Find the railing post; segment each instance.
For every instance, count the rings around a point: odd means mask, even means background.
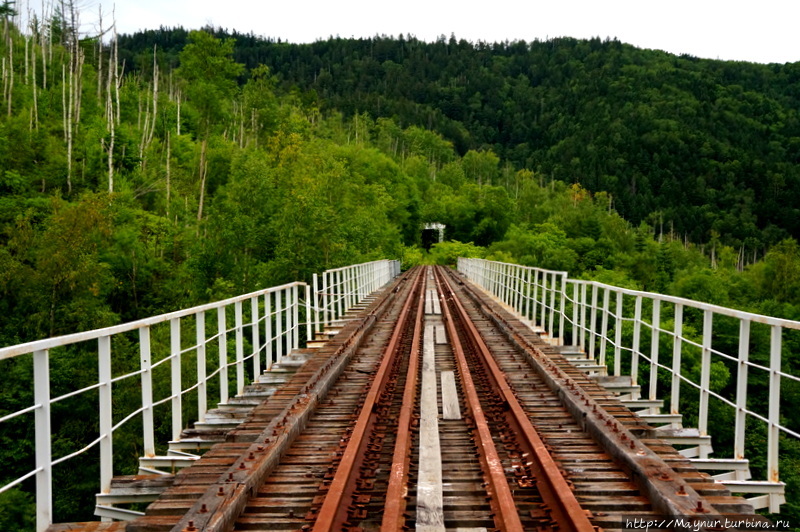
[[[532,313],[532,320],[534,328],[539,327],[543,329],[544,327],[544,311],[543,313],[544,304],[540,303],[539,292],[540,281],[539,280],[539,270],[533,269],[533,276]],[[541,294],[545,294],[543,290]]]
[[[245,385],[244,372],[244,355],[242,301],[236,301],[234,305],[235,315],[235,343],[236,365],[237,387],[237,394],[242,393]]]
[[[528,320],[530,319],[530,277],[531,270],[529,266],[524,269],[523,292],[523,309],[522,313],[525,319]]]
[[[264,295],[264,306],[265,326],[266,362],[265,362],[267,371],[271,370],[274,361],[273,358],[273,345],[274,343],[272,333],[272,319],[273,314],[272,309],[272,292],[267,291]]]
[[[282,321],[283,325],[282,331],[284,350],[284,355],[289,355],[292,349],[291,342],[292,323],[291,322],[292,295],[290,288],[284,288],[281,292],[283,295],[283,305],[282,309],[283,317]]]
[[[541,317],[541,323],[538,325],[543,329],[541,330],[546,330],[548,334],[552,334],[553,331],[547,330],[547,318],[548,314],[547,309],[547,297],[549,293],[547,290],[547,272],[542,272],[542,305],[540,317]]]
[[[490,290],[491,294],[498,298],[500,297],[500,266],[496,262],[492,262],[490,265],[492,269],[492,289]]]
[[[555,325],[554,318],[555,320],[556,309],[557,275],[556,273],[552,273],[550,287],[550,312],[548,333],[549,333],[552,345],[557,345],[557,339],[555,335]]]
[[[329,290],[328,277],[329,276],[328,272],[323,272],[322,277],[322,307],[323,321],[321,329],[324,329],[328,324],[328,294]]]
[[[670,402],[670,414],[679,414],[680,406],[681,367],[682,344],[683,304],[675,304],[674,313],[674,332],[673,355],[672,365],[671,369],[672,375]]]
[[[34,372],[34,403],[39,406],[35,411],[35,457],[36,467],[38,471],[36,475],[36,524],[37,532],[44,532],[52,523],[52,508],[53,504],[52,485],[52,463],[51,418],[49,362],[49,353],[46,349],[33,352]]]
[[[180,318],[172,318],[170,322],[171,362],[171,394],[172,416],[172,440],[176,441],[179,440],[182,429],[182,392],[181,369],[181,343]]]
[[[343,316],[344,312],[343,307],[343,279],[342,281],[343,273],[341,269],[336,272],[335,276],[336,282],[337,306],[337,313],[334,319],[339,319]]]
[[[343,283],[344,287],[343,291],[344,297],[344,307],[345,313],[351,306],[351,278],[352,268],[348,267],[342,270],[343,278]]]
[[[98,339],[98,381],[101,385],[98,390],[99,400],[100,461],[100,492],[104,494],[110,493],[113,470],[113,439],[112,386],[111,381],[112,377],[111,360],[111,336],[103,336]]]
[[[305,306],[306,326],[306,343],[312,339],[312,323],[311,300],[311,288],[307,283],[304,287],[306,304]]]
[[[201,311],[196,314],[196,351],[197,359],[196,364],[198,391],[197,399],[198,403],[198,420],[201,422],[205,421],[206,412],[207,412],[206,357],[205,322],[205,312]]]
[[[614,376],[621,376],[621,350],[622,338],[623,316],[623,293],[619,291],[616,298],[616,309],[615,332],[614,367]]]
[[[155,456],[154,415],[153,408],[152,364],[151,353],[151,349],[150,330],[149,326],[145,326],[139,329],[140,343],[141,394],[142,398],[143,447],[143,453],[145,457],[151,457]]]
[[[744,459],[745,455],[745,437],[747,401],[748,363],[749,356],[750,320],[746,319],[741,319],[740,324],[739,345],[737,371],[736,411],[735,424],[734,447],[734,458],[738,460]],[[739,480],[745,480],[743,477]]]
[[[770,362],[768,429],[768,446],[767,455],[768,481],[773,482],[779,482],[779,463],[780,413],[780,393],[782,346],[782,328],[778,325],[771,325]],[[770,497],[770,512],[780,512],[779,504],[773,502],[773,497]]]
[[[572,320],[571,335],[570,345],[580,345],[580,341],[578,338],[579,323],[578,319],[579,315],[579,285],[575,282],[573,285]]]
[[[299,296],[299,287],[296,283],[291,289],[293,294],[293,338],[292,345],[293,349],[299,348],[299,307],[300,303]]]
[[[275,299],[275,305],[274,309],[275,319],[275,330],[274,335],[276,346],[276,363],[281,363],[283,356],[283,334],[282,297],[283,299],[282,291],[279,290],[274,293]]]
[[[607,357],[606,348],[608,337],[608,324],[610,313],[610,288],[607,286],[603,288],[603,304],[601,326],[599,362],[599,364],[605,366]]]
[[[284,355],[290,355],[292,348],[292,309],[293,304],[292,297],[291,288],[285,288],[282,290],[284,297],[284,306],[283,308],[284,318],[283,322],[284,326],[283,333],[285,350]]]
[[[661,301],[658,299],[653,299],[652,320],[651,350],[650,359],[650,382],[648,392],[648,398],[651,400],[657,400],[657,385],[659,357],[659,338],[661,322],[660,321],[660,305]]]
[[[318,276],[315,272],[312,279],[313,289],[313,301],[314,325],[313,330],[314,334],[320,331],[319,304],[319,295]],[[308,340],[312,340],[313,338],[310,334]],[[309,315],[309,320],[311,319]]]
[[[633,385],[638,385],[638,372],[640,352],[641,329],[642,317],[642,296],[636,296],[635,303],[633,340],[631,356],[631,381]],[[638,399],[637,394],[636,393],[632,394],[632,399]]]
[[[258,296],[251,298],[251,333],[252,339],[253,357],[252,361],[253,365],[253,379],[257,379],[261,371],[261,364],[260,360],[261,356],[261,348],[259,328],[259,300]]]
[[[703,338],[701,358],[701,378],[700,387],[699,410],[698,428],[701,435],[708,435],[708,419],[710,376],[711,354],[713,323],[713,312],[710,310],[705,310],[703,324]],[[701,444],[700,449],[700,458],[707,458],[708,452]]]
[[[227,350],[227,331],[226,308],[224,305],[217,308],[217,323],[219,366],[220,402],[223,404],[227,403],[229,395],[228,365]]]
[[[289,355],[292,350],[293,329],[294,325],[293,320],[293,308],[294,304],[292,291],[291,287],[284,289],[285,301],[284,313],[285,317],[285,328],[284,332],[286,349],[284,354]]]
[[[595,348],[596,336],[597,307],[598,293],[599,288],[596,284],[592,284],[592,292],[589,337],[589,358],[594,360],[596,347]]]
[[[586,282],[581,283],[581,293],[580,298],[581,302],[580,311],[580,324],[579,345],[584,352],[586,352],[586,334],[587,330],[586,326],[587,322],[587,292],[588,290]]]
[[[567,277],[566,273],[561,275],[560,298],[559,339],[557,345],[564,345],[566,334],[565,330],[566,316],[566,307]]]

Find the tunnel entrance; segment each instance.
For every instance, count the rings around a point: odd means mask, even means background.
[[[425,224],[422,231],[421,239],[422,247],[427,251],[429,251],[433,244],[443,241],[445,225],[438,223],[431,223],[429,224]]]

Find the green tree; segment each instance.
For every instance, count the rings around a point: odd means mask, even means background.
[[[194,31],[189,34],[189,42],[179,55],[181,64],[177,73],[184,83],[184,89],[188,100],[196,110],[198,116],[196,131],[201,141],[199,164],[200,186],[197,219],[202,219],[207,177],[207,151],[209,137],[213,129],[223,126],[226,122],[234,93],[238,90],[237,77],[243,73],[244,66],[233,61],[234,40],[229,39],[221,40],[204,31]]]

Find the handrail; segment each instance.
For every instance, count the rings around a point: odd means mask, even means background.
[[[735,412],[734,426],[713,426],[717,432],[729,429],[733,430],[733,459],[745,460],[745,431],[748,421],[766,424],[767,439],[765,495],[751,500],[756,508],[767,508],[776,513],[785,501],[779,475],[779,449],[781,437],[800,438],[800,432],[781,423],[781,410],[786,419],[794,419],[786,406],[780,409],[781,381],[800,382],[800,375],[789,374],[782,366],[783,337],[787,331],[800,330],[800,322],[720,306],[679,297],[612,286],[595,281],[571,279],[566,272],[477,259],[458,258],[458,270],[470,280],[514,309],[552,344],[563,345],[568,341],[617,376],[623,376],[623,367],[629,372],[632,385],[639,385],[641,364],[649,364],[649,378],[642,379],[650,400],[658,399],[659,371],[670,380],[670,414],[680,414],[682,384],[698,394],[697,428],[701,437],[709,434],[709,412],[712,401]],[[737,320],[739,325],[738,349],[735,354],[724,352],[719,346],[722,340],[714,331],[715,315]],[[768,413],[758,413],[748,402],[748,385],[756,371],[761,372],[768,387]],[[711,365],[718,360],[726,364],[735,382],[734,398],[730,399],[711,387]],[[769,361],[760,364],[751,360],[750,345],[751,327],[754,323],[769,326],[769,351],[762,356]],[[694,379],[681,370],[687,348],[700,352],[700,379]],[[702,325],[698,327],[699,338],[689,337],[683,330],[686,309],[694,309],[702,314]],[[670,358],[665,359],[659,339],[662,334],[671,338]],[[694,452],[701,459],[707,459],[712,450],[710,444],[700,444]],[[662,313],[666,310],[673,323],[673,331],[662,328]],[[729,474],[737,481],[747,480],[750,472],[745,469]],[[641,348],[649,340],[649,350]],[[651,308],[643,309],[645,300]]]
[[[45,531],[53,522],[53,466],[98,447],[100,458],[99,492],[109,494],[114,471],[113,434],[124,424],[136,418],[141,418],[142,434],[137,446],[148,457],[156,456],[155,409],[162,404],[171,408],[171,439],[177,441],[189,420],[185,419],[183,400],[188,393],[196,394],[198,420],[203,422],[210,403],[227,404],[231,386],[241,393],[248,378],[255,378],[302,344],[301,329],[305,324],[305,340],[311,340],[313,334],[400,273],[399,261],[381,260],[329,270],[322,274],[323,290],[319,290],[314,274],[314,288],[303,282],[292,282],[206,304],[108,327],[0,348],[0,363],[23,356],[33,356],[33,404],[1,416],[0,431],[7,422],[25,422],[23,416],[33,413],[35,420],[35,465],[29,472],[0,487],[0,494],[32,477],[36,479],[37,531]],[[81,449],[54,458],[50,425],[52,405],[58,401],[91,392],[98,398],[99,435],[90,442],[80,442]],[[87,343],[97,356],[98,374],[96,383],[51,398],[50,359],[61,354],[61,348],[76,346],[85,351]],[[138,331],[138,339],[126,348],[128,364],[137,350],[139,355],[138,369],[119,375],[112,374],[112,340],[120,335]],[[132,412],[117,412],[112,401],[114,387],[127,380],[141,387],[142,404]],[[154,372],[168,373],[167,390],[157,394],[154,385]],[[208,398],[211,379],[218,383],[219,401]],[[206,313],[217,313],[216,326],[206,323]],[[194,375],[187,380],[186,364],[192,367]],[[235,379],[229,379],[229,370],[235,371]]]

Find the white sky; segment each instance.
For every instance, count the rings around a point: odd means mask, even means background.
[[[232,30],[296,42],[311,42],[331,36],[352,37],[410,34],[427,41],[452,34],[471,41],[540,40],[561,36],[581,38],[612,37],[641,48],[661,49],[676,54],[686,53],[703,58],[783,63],[800,61],[800,0],[516,0],[393,0],[110,0],[76,0],[81,9],[81,20],[86,26],[97,21],[98,5],[102,3],[105,21],[110,20],[113,8],[119,33],[130,33],[142,29],[179,26],[194,29],[210,24]],[[18,0],[18,7],[28,1],[35,8],[44,0]]]

